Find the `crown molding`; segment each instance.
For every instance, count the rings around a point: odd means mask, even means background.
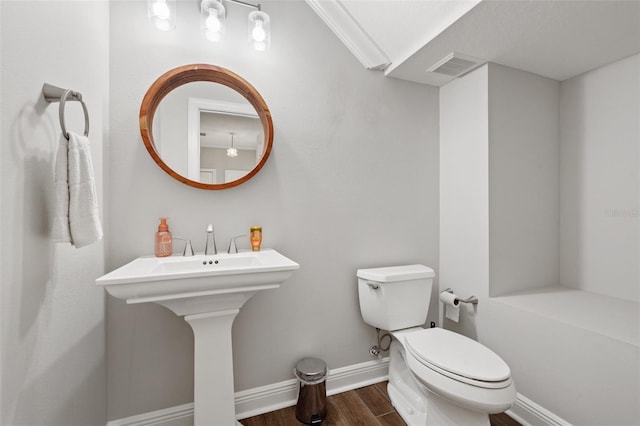
[[[392,62],[383,51],[353,18],[340,2],[340,0],[305,0],[306,2],[354,55],[362,64],[366,68],[372,70],[385,70]]]

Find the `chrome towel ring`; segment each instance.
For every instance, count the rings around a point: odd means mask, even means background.
[[[59,102],[59,117],[62,133],[67,140],[69,139],[69,134],[66,129],[64,112],[65,110],[65,104],[67,100],[80,101],[84,115],[84,136],[88,136],[89,130],[89,116],[87,107],[82,98],[82,93],[68,89],[64,89],[45,83],[42,90],[43,96],[46,101],[51,103],[54,102]]]

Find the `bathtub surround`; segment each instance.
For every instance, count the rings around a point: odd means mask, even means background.
[[[107,144],[109,79],[108,74],[109,40],[108,1],[79,2],[1,1],[1,58],[0,103],[2,114],[0,139],[2,219],[0,224],[2,261],[0,269],[1,293],[1,425],[104,425],[107,419],[106,402],[105,295],[92,282],[104,272],[104,243],[100,241],[82,248],[52,242],[52,229],[54,210],[54,163],[61,131],[57,104],[48,104],[41,95],[43,83],[48,82],[82,92],[91,120],[90,142],[100,214],[106,212],[103,196],[106,160],[103,149]],[[66,126],[70,130],[82,132],[85,116],[78,102],[67,102],[65,109]]]
[[[637,424],[640,420],[640,323],[638,313],[638,218],[606,216],[612,204],[632,213],[638,204],[638,117],[640,113],[640,71],[639,54],[560,83],[522,71],[491,64],[441,88],[440,264],[441,288],[454,287],[460,295],[475,294],[481,299],[476,313],[462,311],[459,325],[446,321],[444,325],[474,337],[497,352],[511,367],[519,395],[514,412],[523,420],[553,424],[563,419],[572,424]]]

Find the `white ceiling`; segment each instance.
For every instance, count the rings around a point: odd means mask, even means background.
[[[306,0],[316,12],[328,4],[341,8],[353,21],[354,26],[365,34],[357,39],[368,41],[387,59],[381,67],[387,76],[438,86],[450,81],[451,77],[425,71],[452,51],[552,78],[560,81],[623,58],[640,52],[640,0],[379,0]],[[344,26],[344,18],[331,22],[326,13],[317,13],[358,57],[353,47],[353,39],[347,40],[349,29]],[[359,58],[367,68],[377,68],[366,63]]]

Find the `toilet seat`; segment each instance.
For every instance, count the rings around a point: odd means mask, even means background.
[[[422,363],[405,349],[405,356],[406,364],[416,382],[423,386],[426,393],[437,395],[459,406],[469,410],[474,410],[490,414],[500,413],[509,409],[516,399],[516,391],[513,382],[502,388],[485,388],[465,383],[440,373]],[[488,415],[485,420],[488,425]]]
[[[510,370],[506,363],[496,354],[488,348],[481,344],[460,334],[439,328],[431,328],[408,333],[405,337],[407,355],[412,357],[422,365],[440,374],[460,382],[486,389],[499,389],[509,387],[512,383]]]

